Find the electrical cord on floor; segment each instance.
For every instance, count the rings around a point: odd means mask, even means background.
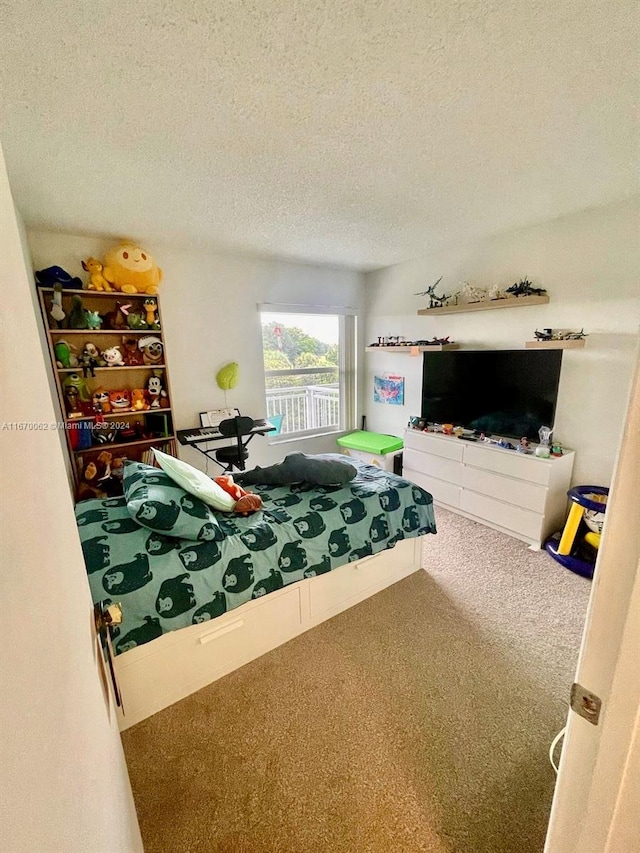
[[[567,727],[565,726],[556,736],[553,740],[550,747],[549,752],[549,759],[552,766],[557,775],[559,767],[559,761],[557,766],[554,760],[554,756],[555,750],[557,746],[566,733]]]

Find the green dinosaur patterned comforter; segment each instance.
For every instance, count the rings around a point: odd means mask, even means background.
[[[167,632],[211,619],[245,603],[289,584],[330,571],[346,563],[390,548],[403,539],[436,532],[431,495],[417,486],[393,474],[357,462],[358,476],[344,487],[307,485],[254,487],[264,500],[264,510],[246,517],[215,513],[220,526],[215,539],[200,541],[182,539],[141,526],[130,514],[124,497],[81,501],[75,509],[93,600],[122,602],[124,621],[113,634],[116,655],[152,640]]]

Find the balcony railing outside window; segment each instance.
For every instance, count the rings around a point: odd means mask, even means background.
[[[302,433],[318,429],[337,430],[340,426],[340,392],[337,367],[311,368],[265,371],[266,385],[267,417],[283,415],[281,434]]]

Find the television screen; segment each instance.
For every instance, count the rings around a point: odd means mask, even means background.
[[[462,351],[424,353],[422,405],[421,417],[430,422],[450,423],[480,432],[519,439],[524,436],[534,441],[539,441],[538,431],[541,425],[553,427],[563,350],[530,350]]]

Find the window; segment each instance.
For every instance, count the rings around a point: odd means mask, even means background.
[[[262,305],[261,309],[267,416],[279,429],[277,435],[285,438],[302,437],[345,430],[352,427],[355,419],[355,316],[346,309],[312,309],[295,306]]]

